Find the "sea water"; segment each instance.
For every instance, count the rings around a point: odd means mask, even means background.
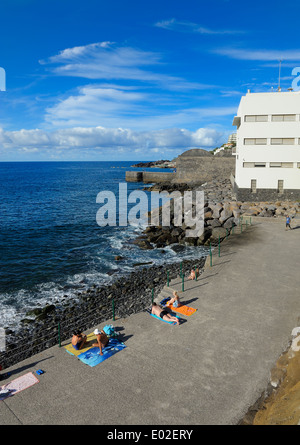
[[[114,271],[125,275],[135,268],[134,264],[140,262],[155,264],[165,264],[203,255],[204,248],[187,248],[179,255],[169,246],[163,249],[143,250],[130,242],[146,227],[141,225],[123,227],[115,226],[100,227],[97,223],[96,216],[99,206],[95,200],[99,191],[108,190],[118,195],[119,183],[125,183],[125,170],[140,170],[131,167],[133,162],[7,162],[0,165],[0,327],[16,325],[29,309],[48,303],[57,304],[63,298],[76,298],[76,293],[95,284],[100,285],[111,282],[114,278]],[[127,183],[128,193],[139,187],[143,189],[143,184]],[[118,254],[124,259],[118,262],[114,259]]]

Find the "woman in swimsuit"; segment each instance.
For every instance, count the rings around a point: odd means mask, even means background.
[[[173,298],[172,298],[167,302],[167,306],[173,305],[172,306],[175,308],[182,306],[181,305],[180,299],[177,291],[174,291],[173,294]]]

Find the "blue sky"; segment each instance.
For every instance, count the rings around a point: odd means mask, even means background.
[[[65,0],[2,0],[0,22],[0,66],[6,71],[6,91],[0,91],[0,161],[117,160],[140,160],[171,159],[189,148],[212,149],[226,142],[228,135],[235,131],[232,122],[241,97],[249,89],[255,92],[277,90],[279,60],[282,59],[281,85],[284,90],[292,85],[292,69],[300,65],[300,52],[298,32],[300,5],[296,0],[276,1],[253,0],[249,3],[233,0],[180,0],[143,2],[139,1]]]

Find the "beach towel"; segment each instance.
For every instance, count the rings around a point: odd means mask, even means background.
[[[65,346],[64,347],[69,354],[73,355],[78,356],[84,352],[85,352],[91,348],[92,348],[92,344],[96,342],[96,338],[95,334],[91,333],[87,335],[87,341],[82,349],[78,350],[75,349],[71,343]]]
[[[172,325],[176,325],[177,323],[174,321],[169,321],[165,320],[158,316],[152,313],[151,314],[151,309],[147,309],[146,312],[150,313],[148,314],[155,318],[159,320]],[[178,318],[180,324],[183,320],[181,318],[176,315],[173,315],[177,317],[175,318]]]
[[[0,387],[0,390],[8,390],[9,392],[5,394],[0,394],[0,401],[4,400],[8,397],[12,396],[23,390],[28,388],[33,385],[39,382],[39,381],[35,375],[31,372],[28,373]]]
[[[169,299],[171,298],[164,298],[166,299],[162,300],[160,304],[171,309],[172,311],[177,312],[183,315],[189,316],[196,312],[198,310],[196,309],[182,304],[178,307],[174,307],[173,305],[167,305],[167,301],[171,300]]]
[[[123,342],[115,338],[111,338],[107,346],[102,349],[103,356],[100,355],[99,347],[93,347],[82,353],[77,356],[79,360],[88,365],[93,367],[101,363],[118,352],[124,349],[127,346]]]

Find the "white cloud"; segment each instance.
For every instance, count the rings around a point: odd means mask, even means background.
[[[216,35],[237,34],[244,33],[244,31],[232,30],[221,29],[217,30],[215,29],[211,29],[189,21],[184,21],[173,18],[172,19],[164,20],[155,23],[155,26],[168,30],[180,32],[189,32],[210,35]]]
[[[300,60],[300,50],[269,50],[267,49],[259,50],[243,49],[227,48],[214,49],[213,52],[233,59],[244,60],[267,61],[275,61],[284,60],[282,61]]]
[[[114,89],[100,85],[88,85],[77,89],[73,94],[57,102],[54,106],[48,107],[46,111],[44,128],[56,128],[80,126],[99,126],[112,128],[121,127],[136,130],[157,130],[163,128],[173,127],[186,125],[195,127],[201,121],[218,116],[231,116],[236,112],[236,107],[210,107],[180,108],[180,104],[173,104],[173,98],[163,94],[156,95],[145,91],[139,92],[132,89],[125,89],[121,86],[114,85]]]
[[[98,80],[106,79],[106,81],[119,80],[141,82],[163,87],[170,90],[184,90],[212,88],[212,85],[207,85],[195,82],[189,82],[182,78],[175,76],[165,74],[158,71],[158,68],[164,65],[161,54],[150,51],[144,51],[136,48],[117,46],[111,42],[100,42],[66,49],[57,54],[39,62],[48,66],[52,73],[59,76],[80,77],[87,79]]]
[[[60,129],[50,132],[45,131],[38,129],[31,130],[9,131],[0,130],[0,142],[5,150],[9,150],[22,149],[26,151],[32,151],[50,149],[54,153],[63,150],[81,149],[102,150],[110,151],[113,149],[122,152],[134,152],[137,150],[158,150],[158,151],[179,149],[183,150],[194,147],[211,148],[216,146],[220,143],[224,143],[225,133],[209,128],[200,128],[194,132],[183,129],[175,128],[156,131],[139,132],[121,128],[106,128],[98,126],[89,128],[77,127],[66,129]]]

